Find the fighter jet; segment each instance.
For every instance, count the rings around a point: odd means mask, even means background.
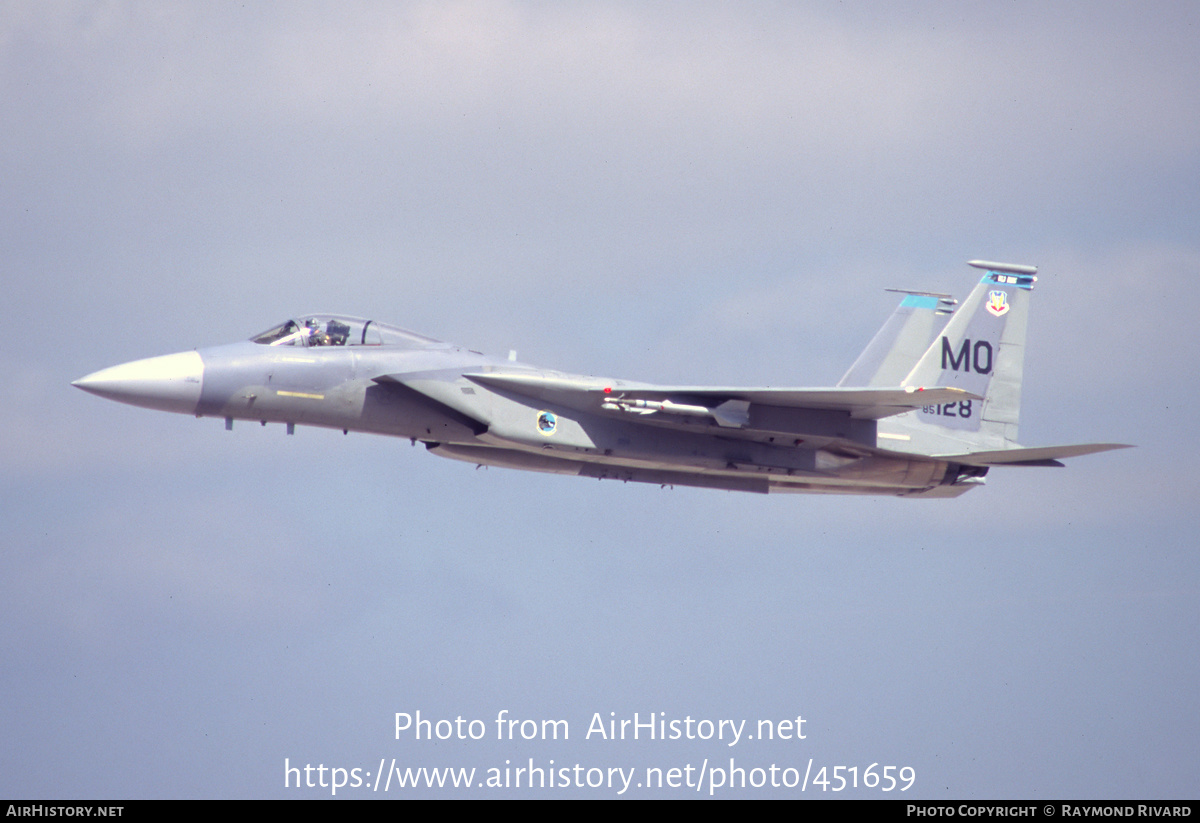
[[[1037,267],[975,260],[968,263],[986,273],[961,306],[948,295],[905,290],[899,307],[835,387],[795,388],[662,385],[544,370],[509,359],[493,357],[372,320],[321,314],[291,319],[243,342],[134,361],[89,374],[72,385],[105,398],[148,408],[224,419],[227,430],[235,420],[283,423],[290,435],[298,424],[408,438],[433,454],[477,464],[602,479],[766,493],[851,493],[933,498],[953,497],[982,484],[992,466],[1062,466],[1060,459],[1125,447],[1121,444],[1086,444],[1025,448],[1016,441],[1028,307]]]

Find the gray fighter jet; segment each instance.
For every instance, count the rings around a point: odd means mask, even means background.
[[[987,273],[961,306],[947,295],[904,291],[900,306],[835,388],[719,387],[651,384],[549,371],[465,349],[375,321],[321,314],[287,321],[244,342],[135,361],[89,374],[72,384],[102,397],[149,408],[223,419],[228,430],[236,419],[284,423],[290,435],[298,424],[396,436],[422,442],[431,453],[476,464],[606,479],[756,492],[856,493],[950,498],[982,484],[991,466],[1061,466],[1059,459],[1124,447],[1114,443],[1025,448],[1016,441],[1028,308],[1036,267],[970,260]]]

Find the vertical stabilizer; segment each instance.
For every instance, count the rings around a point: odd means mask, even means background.
[[[900,385],[918,388],[949,387],[964,389],[985,399],[930,406],[880,422],[880,446],[927,453],[954,453],[985,449],[1002,449],[1016,446],[1029,300],[1036,278],[1036,267],[974,260],[968,264],[986,271],[982,279]]]
[[[894,289],[887,290],[904,294],[900,304],[839,382],[837,386],[864,387],[892,387],[900,385],[927,349],[935,336],[944,328],[957,303],[950,295]]]

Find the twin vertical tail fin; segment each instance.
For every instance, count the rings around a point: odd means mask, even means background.
[[[1124,447],[1116,444],[1089,444],[1023,449],[1017,441],[1029,301],[1038,270],[1032,266],[973,260],[968,264],[985,271],[984,277],[948,321],[937,316],[938,307],[945,307],[944,296],[909,293],[889,321],[842,380],[843,385],[898,385],[914,389],[950,387],[961,389],[981,398],[930,406],[878,421],[877,435],[880,447],[932,456],[969,465],[1061,465],[1057,459]],[[910,352],[923,341],[927,345],[917,358]],[[896,375],[907,366],[911,366],[901,378]]]
[[[958,302],[948,294],[892,289],[887,290],[905,295],[892,315],[836,385],[850,387],[894,387],[900,385],[927,349],[934,338],[946,325]]]

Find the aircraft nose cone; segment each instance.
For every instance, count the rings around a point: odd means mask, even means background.
[[[158,410],[186,413],[193,413],[199,403],[204,369],[203,361],[197,352],[191,351],[139,360],[100,370],[74,381],[72,385],[91,393],[116,401]]]

